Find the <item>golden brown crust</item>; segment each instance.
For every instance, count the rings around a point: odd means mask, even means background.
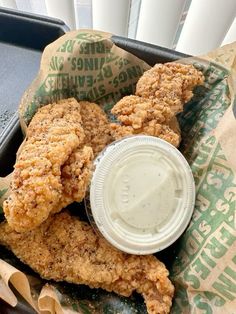
[[[4,211],[6,218],[11,226],[18,232],[23,232],[34,228],[47,219],[50,214],[61,210],[64,193],[64,188],[61,179],[61,169],[72,153],[78,149],[85,136],[81,125],[80,106],[75,99],[61,100],[58,104],[50,104],[39,109],[33,118],[28,128],[28,137],[18,154],[11,186],[12,191],[9,197],[3,204]],[[83,184],[87,186],[87,180],[83,180]],[[74,201],[71,198],[70,202]]]
[[[154,314],[163,313],[169,313],[172,301],[173,293],[174,289],[168,277],[168,272],[164,265],[153,256],[136,256],[126,254],[116,249],[106,242],[103,238],[96,234],[88,224],[80,221],[65,211],[49,218],[42,224],[34,230],[20,234],[12,230],[7,223],[0,224],[0,243],[8,247],[24,262],[46,279],[52,279],[58,281],[66,281],[77,284],[84,284],[88,285],[92,288],[102,288],[108,291],[112,291],[125,296],[130,296],[135,290],[143,295],[149,313]]]
[[[168,124],[169,126],[176,134],[181,135],[181,131],[179,123],[175,115],[169,122]]]
[[[139,129],[143,127],[147,122],[155,120],[158,124],[159,123],[167,124],[172,118],[174,116],[169,107],[164,103],[160,101],[154,101],[150,99],[147,99],[137,96],[132,95],[124,97],[119,101],[115,105],[110,112],[116,116],[118,121],[127,126],[131,126],[135,129]]]
[[[63,187],[63,193],[62,202],[65,204],[64,207],[68,204],[72,203],[73,201],[80,202],[82,201],[86,193],[87,188],[92,174],[91,170],[93,157],[93,152],[91,147],[84,146],[83,148],[78,148],[73,152],[65,163],[62,168],[61,175],[61,180]]]
[[[71,132],[76,134],[81,143],[84,139],[85,135],[82,128],[81,123],[82,121],[80,112],[81,108],[79,103],[73,98],[66,99],[60,100],[57,103],[49,104],[40,108],[34,116],[32,120],[27,129],[27,137],[29,138],[33,136],[41,136],[54,128],[62,126],[61,132],[66,132],[63,134],[67,134]]]
[[[84,101],[79,102],[81,109],[80,111],[82,119],[82,124],[84,131],[85,135],[84,144],[87,146],[91,146],[93,150],[95,158],[98,153],[102,151],[112,140],[110,133],[109,124],[108,118],[102,109],[96,104]]]
[[[154,121],[150,121],[146,126],[141,129],[134,129],[130,126],[124,126],[113,123],[110,125],[111,131],[112,136],[117,140],[121,139],[128,136],[136,135],[140,134],[158,137],[168,142],[174,146],[177,147],[179,146],[181,138],[179,134],[175,132],[167,125],[158,124]]]
[[[118,140],[126,136],[142,134],[158,137],[162,139],[167,141],[173,145],[177,147],[180,142],[180,133],[176,131],[178,130],[174,115],[167,104],[163,102],[158,102],[150,99],[146,99],[138,96],[126,96],[119,101],[113,108],[111,112],[116,116],[120,124],[113,123],[110,125],[111,133],[114,139]],[[172,129],[170,125],[175,126],[175,130]]]
[[[157,99],[167,103],[174,114],[180,113],[183,109],[183,105],[191,99],[193,94],[192,90],[195,86],[203,84],[204,78],[203,74],[199,71],[192,65],[187,65],[171,62],[173,63],[157,64],[152,68],[144,73],[137,83],[136,88],[136,95],[146,98]]]

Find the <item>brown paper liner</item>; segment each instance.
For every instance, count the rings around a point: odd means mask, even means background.
[[[6,302],[13,306],[16,306],[17,302],[17,300],[10,288],[9,285],[10,283],[28,303],[38,312],[38,308],[35,302],[32,297],[29,282],[26,275],[1,259],[0,260],[0,284],[1,290],[0,297]]]
[[[55,288],[50,285],[46,284],[42,289],[38,299],[38,306],[41,313],[45,313],[66,314],[70,312],[63,311],[63,310],[57,295],[55,291]]]
[[[195,211],[188,230],[184,235],[179,255],[180,265],[176,264],[173,277],[176,284],[183,287],[186,293],[185,297],[177,296],[172,313],[204,313],[231,313],[235,313],[236,305],[235,298],[228,300],[223,307],[217,304],[216,278],[221,278],[222,274],[227,266],[236,271],[233,261],[236,250],[235,242],[230,247],[209,274],[205,280],[200,269],[196,269],[196,258],[191,262],[192,255],[201,256],[206,248],[209,248],[214,238],[218,239],[221,233],[218,229],[206,238],[203,247],[192,239],[186,235],[191,231],[199,242],[202,236],[196,233],[200,230],[207,232],[213,227],[215,211],[224,212],[225,204],[217,202],[212,213],[212,225],[208,225],[203,218],[199,229],[192,230],[191,228],[199,217],[204,216],[204,212],[209,206],[209,195],[204,196],[198,192],[204,180],[204,175],[208,173],[208,164],[210,164],[210,153],[206,154],[205,165],[199,156],[204,146],[214,151],[220,145],[221,152],[217,158],[222,162],[221,167],[215,166],[224,177],[226,169],[232,173],[232,184],[223,191],[236,211],[236,160],[235,156],[236,138],[236,124],[234,112],[234,102],[236,87],[235,71],[236,67],[236,43],[232,44],[222,47],[199,58],[191,58],[180,61],[186,63],[195,63],[206,67],[212,63],[216,63],[231,73],[224,79],[228,88],[225,92],[221,101],[232,102],[219,120],[219,123],[197,142],[198,131],[202,128],[203,124],[200,119],[195,125],[196,131],[194,137],[189,139],[187,153],[190,157],[190,163],[195,167],[199,165],[199,173],[195,172],[197,194]],[[111,35],[106,33],[85,30],[80,32],[71,32],[60,38],[45,49],[42,59],[39,74],[21,100],[20,111],[21,123],[23,130],[27,131],[27,124],[38,107],[44,104],[49,100],[56,100],[56,96],[50,97],[50,93],[45,96],[44,91],[48,88],[48,77],[59,76],[68,71],[73,77],[81,75],[81,71],[77,70],[70,72],[71,64],[70,58],[76,56],[77,60],[80,55],[79,51],[84,44],[81,35],[84,31],[84,39],[86,43],[93,42],[98,42],[109,50],[110,56],[118,56],[118,60],[111,61],[112,69],[112,77],[103,80],[104,96],[93,96],[90,100],[98,102],[109,115],[109,109],[121,96],[121,89],[134,86],[139,77],[134,77],[125,82],[121,82],[114,88],[115,82],[120,78],[120,72],[124,76],[131,64],[139,67],[140,74],[149,68],[147,64],[114,45],[110,40]],[[14,307],[17,302],[16,298],[10,288],[9,283],[13,285],[24,298],[38,311],[42,313],[79,313],[71,309],[67,309],[60,304],[60,297],[55,288],[49,284],[43,287],[39,296],[37,306],[32,297],[28,280],[24,274],[0,259],[0,297]],[[225,228],[225,238],[231,232],[236,240],[236,222],[232,228],[232,221],[236,221],[235,214],[230,222],[230,227],[223,222],[220,228]],[[95,71],[89,70],[85,73],[89,77],[93,77],[94,87],[99,88],[98,80],[102,67]],[[9,189],[10,176],[0,179],[0,190]],[[62,51],[69,45],[64,43],[71,40],[74,46],[79,45],[78,51]],[[63,69],[53,69],[52,62],[57,62],[61,56],[64,61]],[[191,280],[195,276],[199,283],[199,287],[194,287]],[[0,206],[7,195],[8,191],[0,199]],[[209,177],[209,185],[213,183],[214,177]],[[92,58],[104,56],[104,54],[96,54]],[[234,287],[228,292],[232,295],[235,291]],[[88,92],[92,89],[88,86],[84,89]],[[60,84],[54,78],[54,84]],[[81,92],[80,88],[76,88],[76,92]],[[197,143],[192,149],[191,143]],[[64,96],[60,89],[60,97]],[[113,79],[113,85],[109,82]],[[191,273],[193,277],[187,277]]]

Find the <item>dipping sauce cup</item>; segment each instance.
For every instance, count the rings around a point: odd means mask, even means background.
[[[193,212],[195,197],[195,185],[190,167],[181,152],[170,144],[158,138],[150,136],[139,135],[122,139],[111,144],[96,158],[94,171],[91,182],[89,195],[90,203],[88,215],[92,224],[112,245],[121,250],[128,253],[141,255],[154,253],[164,249],[177,240],[187,227]]]

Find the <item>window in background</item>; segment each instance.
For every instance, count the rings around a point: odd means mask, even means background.
[[[121,36],[125,36],[194,55],[203,54],[223,44],[229,43],[236,40],[236,9],[235,0],[144,0],[37,0],[0,0],[0,6],[38,14],[51,16],[63,20],[71,29],[86,28],[91,28],[98,29],[113,33]]]

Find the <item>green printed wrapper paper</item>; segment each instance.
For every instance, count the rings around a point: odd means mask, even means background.
[[[45,104],[51,103],[63,98],[74,97],[79,100],[86,100],[93,101],[101,105],[104,110],[108,113],[112,107],[122,96],[134,93],[137,80],[149,66],[143,61],[114,45],[110,39],[111,35],[106,33],[90,31],[74,31],[63,36],[50,45],[44,50],[39,73],[37,77],[22,98],[19,110],[22,126],[25,127],[39,107]]]
[[[205,74],[205,85],[196,88],[193,99],[185,106],[185,110],[179,117],[183,140],[180,148],[191,166],[196,184],[196,202],[193,216],[189,226],[180,239],[175,243],[171,254],[167,251],[157,256],[161,259],[165,256],[176,291],[172,309],[173,314],[184,313],[236,313],[236,160],[235,156],[236,146],[236,108],[235,97],[236,43],[218,49],[200,58],[189,58],[178,62],[193,64]],[[74,97],[80,100],[84,99],[96,102],[101,105],[111,119],[110,109],[122,96],[134,93],[136,81],[149,66],[138,58],[113,45],[109,34],[93,31],[83,30],[68,33],[47,47],[43,54],[39,74],[22,98],[19,111],[22,128],[26,131],[29,122],[39,107],[63,98]],[[53,313],[145,313],[145,307],[141,298],[134,296],[128,299],[99,290],[91,290],[83,286],[49,283],[41,290],[35,287],[30,280],[31,287],[39,299],[37,305],[38,309],[47,309]],[[0,257],[28,275],[28,271],[20,263],[2,249]],[[0,179],[0,206],[9,191],[9,177]]]

